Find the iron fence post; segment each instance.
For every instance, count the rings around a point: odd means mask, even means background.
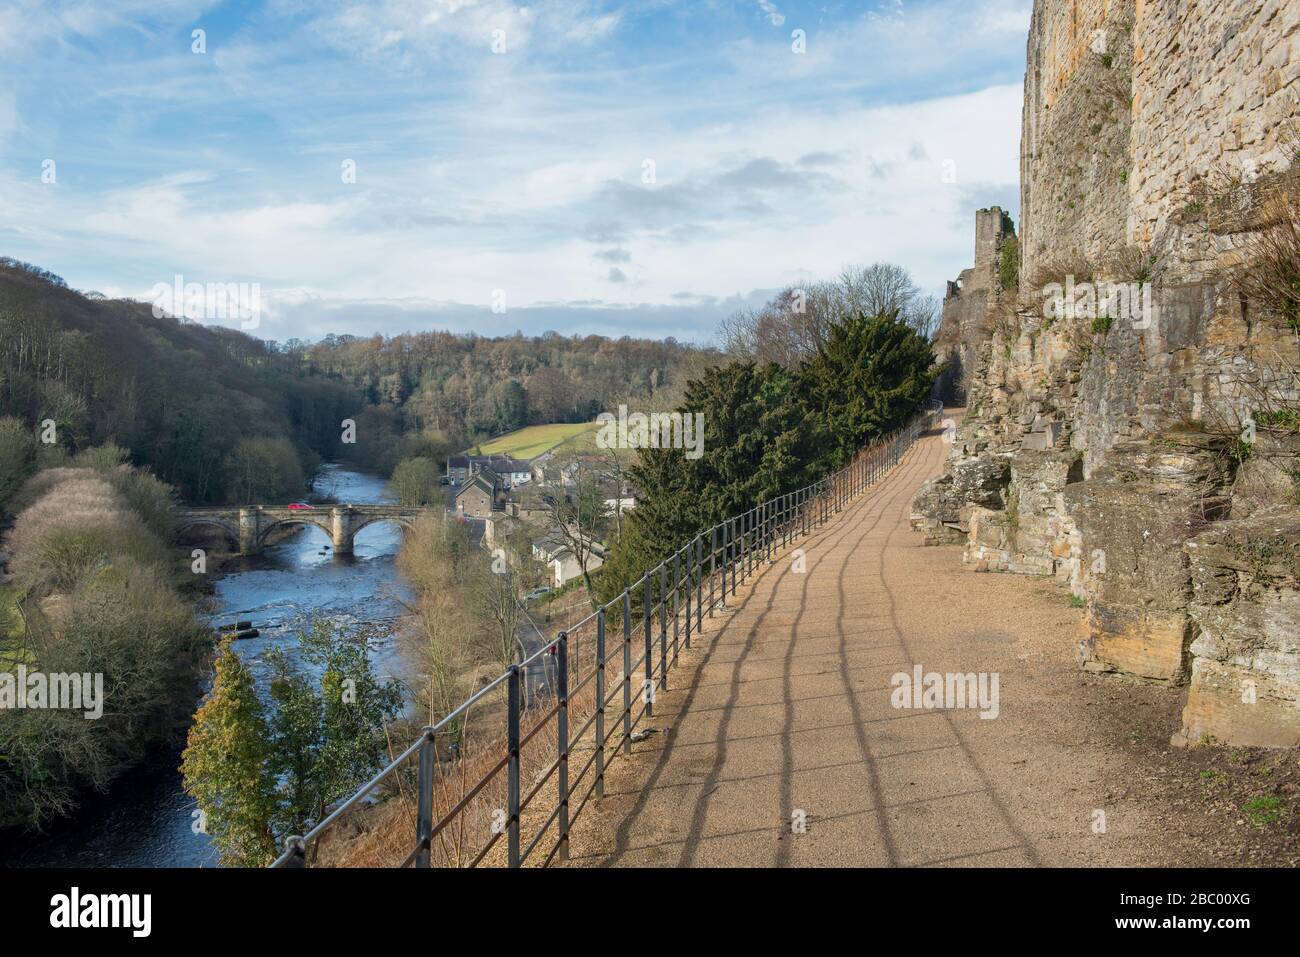
[[[722,604],[725,608],[728,591],[728,567],[730,559],[731,539],[731,520],[727,519],[722,523],[720,572]]]
[[[558,766],[557,770],[559,850],[557,855],[560,861],[568,860],[569,824],[568,783],[568,634],[561,631],[556,642],[555,651],[557,662],[557,722]]]
[[[749,581],[749,533],[747,528],[754,524],[753,519],[754,511],[752,507],[746,514],[740,516],[740,539],[741,563],[744,568],[745,581]]]
[[[702,602],[703,594],[703,560],[704,542],[702,533],[695,538],[695,545],[696,559],[695,563],[696,613],[696,632],[697,638],[702,630],[703,612]]]
[[[597,705],[595,718],[596,744],[595,766],[596,774],[596,798],[604,797],[606,679],[605,670],[606,640],[606,627],[605,610],[602,606],[597,612],[596,661],[595,683],[596,687]]]
[[[661,655],[660,664],[660,681],[659,686],[661,690],[668,690],[667,681],[667,649],[668,645],[667,632],[667,624],[668,564],[666,560],[660,567],[660,651]]]
[[[673,664],[675,665],[680,639],[680,610],[681,596],[680,592],[681,572],[681,560],[682,548],[674,553],[673,562],[671,594],[672,598],[672,636]]]
[[[710,618],[714,617],[716,600],[715,591],[715,576],[717,567],[718,531],[718,526],[714,525],[710,531],[709,581],[709,614]],[[725,563],[724,565],[723,589],[725,593]]]
[[[739,518],[734,516],[731,520],[731,545],[732,551],[731,576],[731,590],[734,598],[737,592],[738,583],[737,579],[740,571],[741,551],[741,543],[737,533],[739,526]]]
[[[685,615],[685,648],[690,649],[692,627],[692,585],[693,575],[692,568],[694,556],[694,543],[693,541],[685,547],[686,556],[685,567],[685,601],[684,605]]]
[[[747,513],[749,518],[749,533],[745,540],[746,554],[746,568],[745,575],[747,581],[752,574],[754,563],[755,535],[758,507],[756,506]]]
[[[425,869],[430,867],[430,857],[432,833],[433,786],[435,762],[435,749],[432,728],[425,727],[419,753],[417,778],[418,788],[417,811],[417,853],[414,864],[417,869]]]
[[[653,645],[652,624],[652,572],[647,572],[644,585],[643,611],[645,655],[645,678],[643,688],[643,696],[647,715],[653,716],[653,690],[654,686],[652,656]]]
[[[777,529],[779,498],[771,500],[768,504],[765,528],[765,538],[766,542],[765,555],[765,560],[771,562],[773,558],[776,544],[775,538]]]
[[[631,613],[631,603],[630,590],[625,589],[623,596],[623,668],[624,678],[623,701],[624,706],[623,719],[623,749],[625,754],[630,754],[631,732],[631,655],[630,647],[631,635],[630,617]]]
[[[508,866],[517,869],[520,865],[520,671],[518,664],[512,664],[509,669],[507,715],[507,743],[508,751],[507,774],[507,844]]]
[[[773,498],[771,502],[767,502],[767,515],[763,522],[763,536],[766,546],[763,550],[763,559],[770,563],[772,559],[772,552],[776,544],[776,505],[777,499]]]

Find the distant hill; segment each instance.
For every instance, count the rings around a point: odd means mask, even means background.
[[[153,315],[151,305],[127,300],[111,300],[70,290],[58,276],[13,260],[0,260],[0,415],[16,416],[33,427],[47,417],[57,422],[59,446],[71,451],[112,440],[130,451],[133,460],[148,467],[195,503],[219,500],[225,489],[223,463],[232,448],[244,437],[288,437],[303,451],[329,456],[337,450],[340,421],[363,403],[356,389],[339,380],[303,370],[297,358],[238,331]]]
[[[669,340],[541,335],[492,338],[428,331],[385,337],[329,336],[319,343],[269,343],[234,330],[154,314],[150,304],[72,291],[60,277],[31,265],[0,257],[0,416],[16,416],[34,430],[44,418],[57,422],[59,446],[71,452],[112,440],[195,503],[222,501],[240,484],[232,475],[231,452],[243,439],[290,439],[309,474],[317,458],[342,458],[387,474],[403,459],[417,454],[439,460],[455,450],[536,424],[587,422],[623,401],[669,409],[677,402],[686,379],[721,358],[718,353]],[[341,422],[354,420],[356,443],[343,444]]]

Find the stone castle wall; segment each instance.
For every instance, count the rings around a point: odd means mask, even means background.
[[[1125,245],[1130,157],[1130,107],[1133,51],[1132,34],[1135,0],[1084,0],[1076,3],[1040,2],[1035,2],[1028,41],[1021,147],[1021,276],[1033,283],[1044,268],[1102,257]]]
[[[1023,126],[1019,301],[986,296],[982,318],[973,296],[945,311],[945,326],[984,330],[984,337],[962,343],[973,359],[964,419],[943,476],[922,490],[914,505],[916,521],[933,542],[962,541],[968,563],[983,569],[1055,576],[1088,604],[1078,641],[1085,669],[1190,687],[1179,742],[1215,740],[1264,745],[1300,744],[1300,436],[1288,428],[1264,428],[1243,462],[1237,438],[1243,422],[1267,404],[1300,410],[1300,336],[1281,319],[1261,314],[1225,281],[1254,227],[1249,218],[1216,217],[1216,188],[1236,197],[1253,182],[1284,175],[1298,154],[1287,136],[1300,111],[1300,4],[1255,0],[1036,0],[1029,37]],[[1112,319],[1051,315],[1039,283],[1075,276],[1151,283],[1153,312]]]
[[[1214,237],[1197,217],[1185,213],[1198,202],[1197,184],[1207,178],[1251,180],[1268,169],[1289,164],[1297,144],[1289,142],[1288,125],[1297,115],[1297,97],[1300,93],[1300,5],[1292,0],[1165,0],[1136,3],[1133,31],[1131,153],[1126,230],[1131,243],[1154,245],[1167,261],[1171,280],[1195,281],[1216,270],[1231,244],[1225,237]]]

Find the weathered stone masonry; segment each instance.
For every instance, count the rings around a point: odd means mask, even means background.
[[[1207,212],[1207,187],[1280,175],[1295,161],[1294,134],[1300,85],[1300,3],[1218,0],[1173,2],[1036,0],[1028,43],[1022,144],[1019,303],[1002,290],[979,299],[992,274],[980,245],[975,268],[946,303],[940,341],[967,366],[967,415],[957,435],[945,475],[922,490],[913,508],[931,541],[964,541],[966,561],[981,569],[1056,576],[1088,604],[1079,644],[1083,668],[1190,687],[1178,742],[1222,741],[1276,746],[1300,743],[1300,443],[1293,432],[1263,429],[1245,462],[1233,452],[1238,428],[1263,396],[1288,407],[1300,407],[1297,334],[1284,323],[1261,315],[1230,290],[1224,272],[1240,261],[1246,227],[1226,227]],[[1147,322],[1047,317],[1040,285],[1068,271],[1119,281],[1151,281],[1156,314]]]

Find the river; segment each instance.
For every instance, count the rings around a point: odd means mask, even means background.
[[[254,558],[235,559],[223,567],[208,613],[213,625],[251,619],[261,637],[239,641],[236,646],[259,677],[264,677],[264,655],[272,647],[296,648],[295,636],[319,614],[344,623],[379,622],[370,650],[378,672],[387,677],[401,673],[393,626],[411,595],[394,567],[402,532],[392,523],[376,523],[357,534],[353,556],[333,556],[327,533],[311,525]],[[53,824],[51,835],[24,842],[24,846],[0,848],[0,867],[188,867],[217,866],[217,856],[207,837],[192,830],[194,803],[182,790],[179,747],[120,778],[106,794],[87,798],[77,819]],[[392,502],[385,480],[377,476],[328,463],[316,478],[315,495],[360,504]]]

